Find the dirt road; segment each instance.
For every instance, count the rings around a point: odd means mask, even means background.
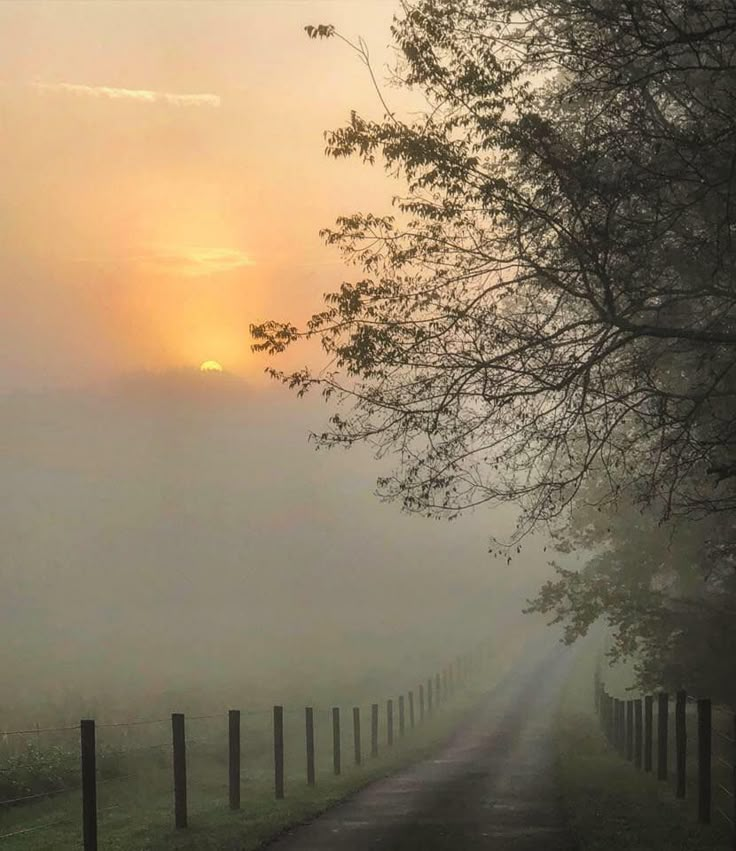
[[[569,661],[567,653],[557,648],[541,657],[537,653],[497,687],[440,753],[391,777],[375,783],[311,823],[286,834],[269,846],[272,851],[469,851],[574,851],[576,845],[567,829],[558,795],[554,763],[555,749],[552,728],[559,693]]]

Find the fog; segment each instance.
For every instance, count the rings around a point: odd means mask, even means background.
[[[128,376],[86,389],[11,393],[0,404],[3,497],[1,574],[4,600],[2,678],[10,687],[3,715],[29,720],[94,708],[103,717],[149,704],[169,708],[173,702],[214,706],[237,694],[239,701],[319,691],[350,693],[447,658],[518,617],[524,602],[545,570],[546,557],[533,542],[524,549],[523,565],[494,562],[487,551],[489,537],[510,530],[514,516],[508,511],[482,511],[449,523],[408,515],[376,498],[373,482],[383,467],[364,450],[319,452],[308,442],[308,431],[324,422],[328,412],[319,400],[298,400],[278,386],[253,386],[233,376],[178,371]]]

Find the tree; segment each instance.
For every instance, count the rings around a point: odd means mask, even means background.
[[[736,186],[736,8],[728,0],[419,0],[406,4],[392,31],[403,58],[396,75],[427,100],[424,115],[404,120],[388,109],[379,122],[352,113],[348,124],[328,135],[328,154],[383,161],[389,172],[402,175],[408,188],[390,215],[358,213],[340,219],[323,237],[360,270],[358,280],[343,283],[304,329],[271,320],[251,328],[258,349],[276,354],[302,336],[319,338],[331,367],[276,375],[301,392],[315,386],[342,403],[320,441],[327,446],[365,441],[400,458],[394,475],[379,482],[383,492],[411,510],[447,515],[488,501],[514,500],[524,508],[518,534],[560,517],[593,474],[601,504],[626,495],[670,513],[732,512],[736,506],[735,405],[736,321],[734,190]],[[336,35],[331,27],[310,28],[312,37]]]
[[[609,654],[612,659],[634,658],[639,684],[646,690],[683,688],[732,704],[736,701],[733,668],[736,635],[736,551],[731,527],[718,514],[697,521],[682,518],[662,524],[655,506],[645,509],[629,504],[619,504],[615,513],[594,508],[595,494],[584,494],[568,522],[554,532],[553,541],[558,553],[586,553],[588,561],[580,571],[556,564],[557,576],[544,584],[528,610],[553,615],[553,623],[562,624],[567,644],[585,635],[592,625],[604,618],[609,628]],[[586,489],[595,489],[595,483],[588,481]]]

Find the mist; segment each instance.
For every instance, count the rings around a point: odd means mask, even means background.
[[[528,547],[523,571],[493,562],[487,552],[489,537],[511,531],[513,512],[484,512],[448,523],[409,515],[375,498],[374,481],[381,468],[368,452],[316,451],[307,436],[323,424],[326,412],[319,399],[298,400],[277,387],[254,386],[228,374],[207,375],[184,370],[127,376],[86,390],[6,394],[1,404],[3,502],[1,559],[6,611],[2,624],[2,677],[14,687],[3,713],[28,717],[95,706],[105,714],[152,699],[158,705],[185,698],[200,705],[215,704],[251,688],[263,695],[363,688],[367,682],[387,679],[440,655],[449,656],[497,629],[503,619],[516,618],[546,566],[541,547]]]

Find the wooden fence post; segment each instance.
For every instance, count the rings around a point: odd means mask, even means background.
[[[393,745],[394,736],[393,721],[393,700],[388,698],[386,707],[387,711],[386,721],[387,725],[387,743],[389,747]]]
[[[228,773],[229,781],[229,805],[231,810],[239,810],[241,803],[241,783],[240,779],[241,765],[241,719],[239,710],[228,710],[228,733],[229,755]]]
[[[305,724],[306,746],[307,778],[307,782],[309,786],[314,786],[316,781],[315,762],[314,716],[313,711],[313,707],[305,707]]]
[[[284,798],[284,738],[283,715],[283,706],[275,705],[273,708],[273,730],[274,752],[274,780],[275,798],[279,800]]]
[[[373,703],[371,707],[371,757],[378,757],[378,711],[379,709],[378,704]]]
[[[732,798],[732,812],[733,844],[734,849],[736,849],[736,714],[733,715],[732,722],[732,730],[731,734],[733,743],[731,756],[732,766],[731,788]]]
[[[414,729],[415,725],[414,697],[414,690],[409,690],[408,695],[409,721],[410,728]]]
[[[712,776],[711,772],[712,750],[712,714],[711,701],[707,699],[699,699],[697,704],[698,722],[698,818],[700,823],[709,824],[711,820],[711,810]]]
[[[641,699],[635,699],[634,704],[634,759],[635,767],[641,770],[642,766],[643,725],[643,708]]]
[[[98,846],[97,825],[97,791],[96,768],[96,732],[94,720],[80,720],[80,727],[82,802],[83,844],[84,851],[97,851]]]
[[[658,748],[657,771],[658,780],[663,781],[667,781],[668,769],[668,737],[669,715],[669,695],[666,693],[659,693],[658,698],[658,717],[657,732]]]
[[[420,683],[419,688],[419,718],[420,722],[424,720],[425,710],[425,704],[424,685]]]
[[[612,698],[611,719],[611,723],[612,737],[611,742],[614,749],[618,750],[618,701],[616,698]]]
[[[188,823],[187,804],[186,744],[185,739],[185,716],[180,713],[173,713],[171,717],[172,725],[174,792],[175,814],[175,828],[186,828]]]
[[[611,696],[611,719],[610,723],[611,729],[611,745],[615,750],[617,747],[617,699]]]
[[[405,699],[403,694],[399,698],[399,737],[403,738],[405,734]]]
[[[335,775],[341,775],[341,744],[340,721],[340,711],[339,707],[332,707],[332,714],[333,742],[333,770]]]
[[[433,684],[431,676],[427,681],[427,713],[430,718],[432,716],[433,708]]]
[[[686,795],[686,778],[687,744],[686,712],[687,698],[685,690],[678,690],[676,697],[675,717],[676,753],[676,796],[683,799]]]
[[[644,772],[652,772],[653,762],[653,697],[650,695],[646,695],[644,702]]]
[[[632,762],[634,758],[634,709],[633,700],[626,700],[626,757],[627,761]]]
[[[441,692],[441,682],[440,675],[438,672],[435,676],[435,700],[436,708],[440,707],[441,702],[443,702]]]
[[[359,707],[353,707],[353,729],[354,751],[354,761],[356,766],[360,766],[362,761],[361,744],[360,711]]]
[[[625,759],[627,755],[627,700],[620,700],[620,715],[621,737],[621,756]]]

